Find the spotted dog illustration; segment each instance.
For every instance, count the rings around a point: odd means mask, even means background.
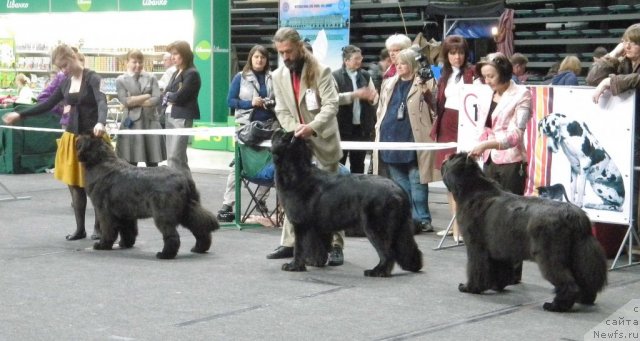
[[[621,173],[609,155],[591,132],[585,123],[560,113],[552,113],[539,122],[538,129],[547,136],[548,149],[556,154],[560,148],[564,152],[571,166],[571,187],[569,193],[570,201],[580,207],[602,210],[621,211],[625,198],[625,190]],[[596,195],[600,197],[602,203],[583,203],[584,194],[587,180]]]

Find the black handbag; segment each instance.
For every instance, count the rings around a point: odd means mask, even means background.
[[[266,121],[253,121],[247,124],[240,128],[237,132],[237,136],[238,140],[245,144],[249,146],[256,147],[260,145],[263,141],[271,139],[273,133],[277,127],[275,119],[270,119]]]

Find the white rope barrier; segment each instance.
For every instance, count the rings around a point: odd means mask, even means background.
[[[345,150],[424,150],[440,150],[453,148],[457,148],[457,143],[453,142],[443,143],[426,143],[404,142],[370,142],[348,141],[341,141],[340,146]],[[271,147],[271,141],[265,141],[259,145],[262,147]]]
[[[37,131],[42,132],[46,132],[61,133],[65,131],[63,129],[45,128],[32,127],[12,126],[0,125],[0,128],[12,129],[16,130]]]
[[[213,137],[211,136],[226,137],[235,137],[236,131],[235,127],[199,127],[195,128],[161,129],[125,130],[118,130],[112,129],[106,132],[111,135],[159,135]],[[456,148],[457,144],[455,142],[443,143],[426,143],[404,142],[369,142],[347,141],[341,141],[341,148],[347,150],[438,150]],[[63,129],[46,128],[15,126],[0,125],[0,128],[30,131],[64,133]],[[270,141],[265,141],[260,145],[266,147],[271,147]]]
[[[201,136],[234,136],[236,129],[233,127],[199,127],[195,128],[163,129],[124,130],[114,129],[107,129],[107,134],[112,135],[171,135],[192,136],[196,135]],[[62,133],[66,130],[61,129],[15,126],[0,125],[1,128],[31,131]]]

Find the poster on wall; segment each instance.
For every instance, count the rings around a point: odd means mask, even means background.
[[[0,68],[13,68],[15,65],[15,50],[14,48],[15,44],[13,38],[0,38]]]
[[[635,104],[635,93],[631,91],[618,96],[603,96],[598,105],[592,102],[593,88],[571,87],[529,86],[532,97],[532,116],[525,133],[525,143],[527,147],[528,177],[525,195],[537,195],[537,187],[554,185],[560,192],[563,187],[569,201],[583,209],[593,221],[628,225],[631,217],[633,162],[633,135]],[[481,126],[478,120],[477,106],[478,100],[491,98],[491,89],[484,85],[470,85],[463,88],[461,98],[463,102],[459,114],[458,150],[467,152],[477,143]]]
[[[290,27],[296,29],[304,40],[308,40],[312,47],[314,56],[322,63],[334,69],[339,69],[342,65],[341,49],[349,43],[350,0],[280,0],[279,7],[279,27]]]
[[[13,86],[13,82],[15,77],[15,70],[12,69],[15,68],[16,57],[15,52],[15,43],[13,38],[0,38],[0,88],[8,88]]]

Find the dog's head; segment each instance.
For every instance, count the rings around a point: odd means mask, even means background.
[[[465,152],[460,152],[449,156],[442,165],[441,170],[443,181],[448,190],[451,192],[456,200],[460,196],[462,191],[466,188],[465,184],[476,181],[477,179],[486,177],[479,166],[477,161]]]
[[[310,148],[305,140],[295,137],[293,132],[287,132],[283,129],[278,129],[273,134],[271,140],[272,145],[271,150],[275,165],[285,160],[295,160],[295,164],[306,164],[311,165],[312,155]]]
[[[94,166],[109,159],[117,158],[112,146],[107,143],[102,137],[96,137],[92,135],[80,135],[77,139],[76,144],[77,152],[79,161],[84,163],[86,167]]]
[[[553,152],[557,152],[559,148],[558,144],[562,139],[561,131],[563,125],[566,125],[567,116],[563,114],[559,113],[551,113],[540,121],[538,124],[538,129],[540,132],[548,137],[548,144],[547,148]]]

